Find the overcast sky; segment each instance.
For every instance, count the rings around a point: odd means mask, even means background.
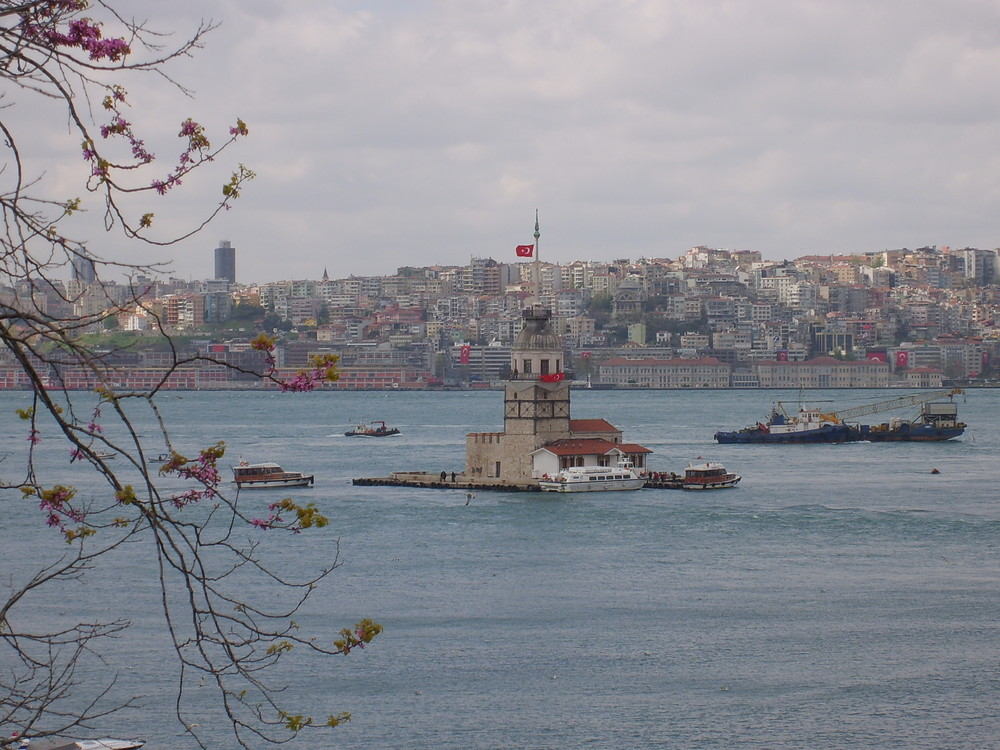
[[[183,101],[152,82],[128,84],[135,124],[169,157],[178,122],[190,115],[221,136],[238,115],[252,131],[223,161],[244,163],[259,175],[232,210],[196,238],[142,259],[171,259],[175,276],[202,278],[213,276],[212,251],[221,238],[233,242],[240,282],[319,278],[325,267],[332,277],[391,274],[400,265],[466,264],[472,256],[515,262],[514,245],[531,242],[535,209],[540,210],[543,261],[679,256],[694,245],[759,250],[767,258],[933,245],[1000,247],[1000,4],[994,0],[396,0],[122,0],[121,8],[181,37],[203,18],[222,23],[195,58],[171,69],[196,95]],[[150,206],[158,215],[215,197],[223,178],[192,182],[186,196]],[[136,257],[123,240],[94,237],[93,251],[115,258]]]

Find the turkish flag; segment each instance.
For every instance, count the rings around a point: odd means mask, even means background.
[[[534,245],[531,245],[518,245],[515,250],[518,257],[533,257]]]
[[[561,382],[564,378],[564,373],[558,372],[559,373],[546,374],[540,375],[539,380],[543,382]]]
[[[459,364],[469,364],[471,351],[471,347],[468,345],[463,345],[460,349]]]
[[[896,352],[896,368],[908,368],[908,351],[901,350]]]

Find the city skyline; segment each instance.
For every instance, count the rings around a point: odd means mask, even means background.
[[[849,0],[834,4],[771,0],[744,4],[652,0],[532,3],[520,0],[486,6],[440,2],[327,3],[314,0],[283,6],[204,0],[163,4],[140,0],[131,11],[180,40],[204,18],[222,22],[196,54],[169,69],[175,79],[193,89],[193,99],[142,80],[129,83],[130,118],[167,169],[176,148],[177,123],[191,115],[219,142],[238,116],[251,134],[220,160],[220,174],[193,177],[167,198],[149,201],[158,228],[168,233],[215,200],[227,169],[241,162],[258,174],[233,207],[202,233],[173,246],[142,250],[142,262],[166,261],[173,276],[210,275],[215,240],[227,237],[240,251],[240,279],[306,278],[325,266],[338,275],[375,275],[411,263],[459,265],[472,255],[504,258],[514,246],[530,242],[535,208],[541,211],[544,261],[672,256],[698,245],[760,251],[767,259],[936,245],[994,247],[1000,144],[994,137],[1000,110],[992,91],[1000,70],[1000,7],[971,1],[902,7]],[[12,126],[30,126],[44,116],[51,126],[27,133],[23,147],[37,171],[52,175],[52,199],[77,195],[86,169],[76,142],[51,128],[52,111],[14,107],[8,113]],[[84,211],[65,222],[66,232],[86,239],[93,255],[116,261],[136,259],[136,247],[101,230],[101,211],[85,194]]]

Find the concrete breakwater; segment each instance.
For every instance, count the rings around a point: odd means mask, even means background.
[[[354,478],[352,484],[356,486],[388,486],[471,491],[482,490],[509,492],[540,492],[541,490],[536,480],[516,482],[491,479],[472,479],[462,474],[456,474],[453,481],[451,473],[446,473],[443,481],[440,474],[424,471],[412,471],[408,472],[393,472],[387,477]],[[665,477],[648,478],[643,489],[681,489],[679,482]]]
[[[352,484],[356,486],[385,486],[414,487],[434,489],[483,490],[510,492],[537,492],[541,489],[536,481],[523,481],[517,482],[495,479],[474,479],[462,474],[445,473],[443,480],[441,474],[424,471],[410,471],[408,472],[393,472],[387,477],[355,478]]]

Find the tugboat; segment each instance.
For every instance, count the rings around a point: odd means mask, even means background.
[[[840,443],[860,439],[852,436],[849,426],[839,422],[834,415],[826,414],[816,409],[800,408],[796,416],[788,416],[776,406],[767,422],[759,422],[754,426],[731,432],[720,431],[715,434],[714,439],[721,444],[750,443]]]
[[[345,432],[345,436],[354,437],[385,437],[400,434],[400,431],[396,428],[387,428],[385,421],[374,421],[369,424],[361,423],[353,430]]]

